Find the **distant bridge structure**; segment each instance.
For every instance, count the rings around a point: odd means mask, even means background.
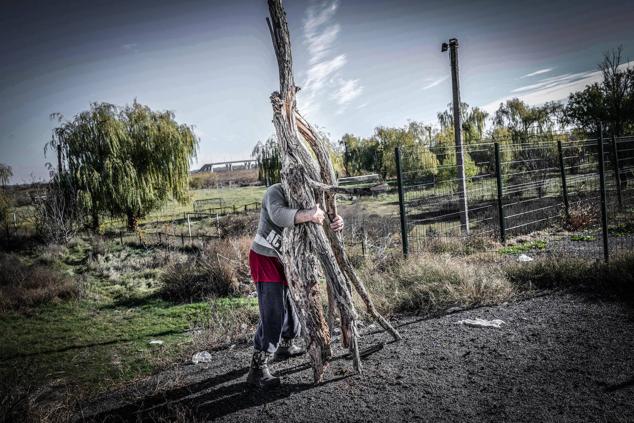
[[[247,159],[245,160],[238,160],[219,162],[209,163],[204,165],[198,170],[194,173],[218,172],[247,169],[252,169],[257,168],[257,160],[251,159]]]

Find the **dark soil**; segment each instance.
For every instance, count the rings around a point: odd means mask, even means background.
[[[283,386],[269,392],[253,392],[245,384],[251,350],[247,346],[213,353],[213,363],[177,367],[122,392],[115,392],[84,405],[82,413],[87,420],[110,421],[164,420],[253,422],[258,421],[402,421],[529,422],[634,421],[634,310],[627,305],[568,294],[554,294],[500,306],[474,309],[431,319],[403,318],[396,322],[404,338],[400,343],[391,343],[388,334],[367,328],[361,344],[366,351],[363,377],[351,372],[352,363],[338,347],[338,357],[332,361],[322,384],[315,386],[305,357],[274,365],[275,372],[282,377]],[[507,323],[500,329],[467,327],[455,323],[464,318],[502,319]]]

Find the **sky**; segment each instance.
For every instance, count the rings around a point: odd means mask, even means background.
[[[121,0],[62,1],[2,0],[0,16],[0,162],[12,166],[15,184],[48,179],[47,162],[55,162],[53,155],[44,156],[44,144],[49,141],[56,122],[48,116],[59,111],[67,119],[90,107],[92,101],[126,105],[136,100],[154,109],[174,111],[178,122],[193,125],[201,143],[192,170],[208,162],[249,158],[256,141],[265,140],[274,132],[269,94],[279,87],[276,61],[266,22],[268,11],[266,0],[199,1]],[[622,45],[625,58],[634,57],[634,1],[538,0],[527,2],[500,0],[443,1],[383,0],[285,0],[284,5],[288,16],[300,112],[337,142],[345,132],[369,137],[377,126],[402,126],[412,120],[435,123],[436,113],[445,109],[451,100],[449,54],[440,52],[442,42],[457,37],[462,101],[494,111],[502,100],[517,97],[533,104],[566,99],[569,93],[599,79],[597,65],[605,51]]]

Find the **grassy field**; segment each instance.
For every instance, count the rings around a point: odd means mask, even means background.
[[[253,288],[248,275],[246,254],[257,217],[257,212],[229,218],[222,223],[234,227],[222,241],[215,241],[203,249],[150,245],[84,234],[65,246],[43,245],[10,253],[0,253],[0,259],[21,270],[25,281],[49,273],[69,287],[70,292],[38,292],[47,289],[44,284],[36,290],[11,291],[11,282],[0,282],[0,296],[17,296],[15,303],[0,301],[0,390],[27,390],[34,386],[78,396],[90,396],[178,364],[189,362],[193,353],[248,340],[257,324],[257,300],[249,295]],[[502,246],[494,239],[474,238],[466,242],[457,238],[438,239],[426,246],[426,252],[406,260],[402,259],[398,237],[398,202],[395,192],[378,196],[340,201],[340,212],[347,220],[346,240],[356,241],[362,229],[370,238],[364,253],[359,242],[350,242],[348,252],[381,312],[387,315],[402,313],[437,313],[454,306],[465,307],[504,302],[536,287],[574,286],[578,280],[585,286],[599,286],[607,291],[629,292],[624,288],[632,279],[632,257],[627,257],[608,267],[589,261],[552,260],[547,257],[535,263],[516,263],[520,253],[536,254],[548,248],[547,234],[540,234]],[[228,206],[261,201],[265,186],[191,190],[192,200],[221,197]],[[194,211],[191,202],[186,205],[172,203],[145,219],[146,224],[167,215]],[[167,224],[176,234],[186,230],[186,223],[182,220],[141,228],[150,231]],[[194,233],[204,233],[213,222],[203,219],[192,221]],[[631,233],[630,225],[624,224],[614,230],[614,236]],[[592,236],[580,233],[567,236],[578,244]],[[356,299],[360,315],[366,319],[362,304]],[[606,277],[618,283],[606,284]]]
[[[0,315],[0,360],[3,368],[23,369],[23,376],[31,377],[34,384],[38,378],[44,378],[50,383],[78,385],[88,392],[98,392],[108,387],[143,376],[172,363],[186,361],[197,348],[209,348],[215,345],[201,345],[196,335],[208,329],[212,316],[233,309],[242,309],[254,316],[256,312],[257,301],[252,298],[238,297],[213,299],[183,303],[168,301],[159,297],[160,279],[166,261],[183,260],[182,254],[177,252],[166,253],[110,243],[96,247],[86,240],[78,240],[69,248],[44,248],[21,258],[25,265],[44,264],[74,277],[81,284],[79,297],[69,301],[56,301],[36,307],[6,311]],[[253,329],[252,319],[244,329],[245,333]]]

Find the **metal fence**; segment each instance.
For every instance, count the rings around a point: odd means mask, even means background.
[[[523,142],[501,141],[486,141],[464,145],[467,211],[461,209],[460,177],[456,171],[454,146],[420,146],[396,151],[402,243],[405,255],[422,251],[440,243],[449,241],[467,243],[475,239],[524,240],[524,248],[545,254],[564,254],[604,259],[633,249],[634,241],[634,137],[609,138],[576,140],[563,135],[553,135]],[[437,160],[420,160],[432,154]],[[540,237],[529,237],[540,230]]]

